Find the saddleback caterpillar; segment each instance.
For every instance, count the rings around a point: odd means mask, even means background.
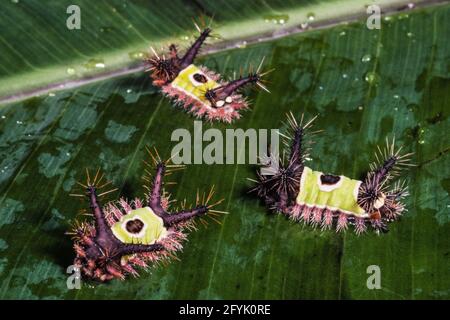
[[[202,32],[196,23],[195,25],[200,34],[196,41],[191,45],[183,56],[178,55],[177,45],[172,44],[169,48],[168,58],[166,55],[160,55],[151,47],[153,55],[146,60],[147,68],[155,86],[160,87],[163,93],[170,98],[178,105],[198,117],[203,117],[211,121],[217,120],[230,123],[235,119],[240,117],[239,111],[248,108],[248,101],[238,91],[245,86],[252,84],[257,86],[268,92],[261,79],[263,75],[269,73],[260,73],[263,60],[255,72],[250,71],[246,77],[241,76],[237,79],[228,82],[222,79],[219,74],[209,70],[206,67],[194,65],[194,61],[199,52],[202,45],[211,33],[211,28],[205,28]]]
[[[315,118],[303,124],[303,115],[299,123],[293,115],[288,114],[288,131],[283,137],[285,145],[289,147],[286,151],[286,157],[280,157],[277,169],[268,176],[258,172],[257,186],[253,189],[264,201],[271,210],[284,214],[294,221],[302,221],[307,224],[324,229],[329,229],[334,226],[337,232],[347,229],[349,224],[354,226],[355,231],[358,235],[366,231],[370,227],[378,233],[387,231],[387,223],[397,220],[405,210],[402,200],[407,194],[405,183],[391,183],[402,167],[410,166],[409,161],[410,153],[401,155],[401,148],[396,150],[394,146],[395,139],[390,144],[387,139],[385,151],[378,148],[376,155],[377,161],[370,166],[370,170],[362,181],[356,180],[340,175],[325,174],[314,170],[305,165],[305,160],[309,157],[310,143],[306,137],[316,133],[309,130]],[[269,155],[270,160],[275,161],[273,155]]]
[[[138,276],[138,268],[148,269],[153,265],[167,262],[176,257],[175,254],[182,249],[182,242],[188,237],[186,232],[196,228],[194,219],[199,219],[204,225],[208,223],[203,217],[207,216],[218,223],[215,217],[220,213],[224,212],[211,209],[223,201],[211,203],[214,193],[214,187],[201,196],[197,193],[196,203],[193,208],[186,209],[186,199],[178,205],[163,188],[163,177],[171,174],[172,171],[183,169],[182,165],[169,164],[170,160],[162,161],[155,149],[155,153],[149,152],[153,163],[152,168],[156,169],[156,173],[151,178],[149,170],[145,170],[148,175],[143,177],[148,183],[145,201],[137,198],[129,202],[123,198],[110,202],[103,206],[99,201],[101,197],[115,190],[101,191],[110,182],[102,182],[104,176],[97,171],[92,180],[87,170],[87,184],[77,183],[85,190],[85,194],[73,194],[71,195],[88,199],[91,213],[85,213],[93,216],[93,221],[76,222],[71,234],[74,241],[75,256],[74,264],[85,278],[100,281],[108,281],[115,278],[124,279],[128,275]]]

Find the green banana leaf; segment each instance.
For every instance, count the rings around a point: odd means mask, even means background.
[[[69,31],[65,28],[66,10],[71,1],[47,1],[16,0],[4,5],[1,12],[0,109],[0,299],[448,299],[450,295],[450,221],[449,204],[450,180],[449,157],[450,45],[447,38],[450,25],[450,4],[442,3],[383,16],[381,30],[369,30],[364,20],[320,28],[365,13],[364,1],[229,1],[167,1],[163,4],[143,1],[78,1],[82,11],[82,29]],[[408,211],[400,221],[392,224],[387,234],[369,233],[358,237],[352,232],[339,234],[293,223],[282,216],[271,213],[248,191],[253,184],[245,178],[254,178],[257,168],[251,165],[189,165],[169,178],[179,184],[168,188],[175,198],[194,201],[197,190],[203,191],[215,184],[217,197],[226,199],[218,209],[230,212],[219,218],[221,224],[211,223],[190,234],[178,261],[141,273],[140,277],[100,284],[83,281],[81,290],[67,288],[67,270],[74,257],[71,239],[65,233],[76,219],[89,219],[78,214],[87,204],[69,195],[85,177],[85,169],[101,169],[118,189],[108,199],[143,197],[144,160],[149,160],[144,146],[156,147],[162,157],[168,158],[176,142],[170,141],[174,129],[187,128],[193,135],[194,118],[175,107],[152,86],[148,75],[141,71],[140,59],[150,43],[163,44],[174,42],[187,46],[194,29],[191,19],[200,15],[215,16],[216,31],[225,39],[213,41],[217,52],[203,56],[199,62],[229,77],[252,64],[256,66],[265,56],[265,69],[276,69],[268,75],[270,94],[263,91],[246,91],[252,103],[251,109],[232,125],[203,123],[203,130],[213,127],[224,131],[230,128],[280,129],[288,111],[311,118],[316,114],[315,128],[324,130],[316,137],[309,165],[318,170],[360,178],[368,168],[377,146],[393,135],[408,152],[414,152],[413,161],[417,166],[404,172],[411,195],[406,200]],[[372,265],[380,266],[381,289],[369,289],[367,268]],[[286,30],[300,23],[305,27],[289,36],[279,37]],[[272,41],[249,41],[260,34],[269,35]],[[235,154],[246,154],[246,149],[240,147]]]

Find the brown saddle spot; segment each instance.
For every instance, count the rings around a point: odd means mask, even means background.
[[[136,234],[137,234],[143,229],[144,225],[144,224],[141,220],[137,219],[133,220],[129,220],[126,224],[126,230],[131,233]]]
[[[193,76],[194,80],[195,80],[200,83],[205,83],[207,82],[207,78],[203,75],[198,73],[195,73]]]
[[[321,183],[327,185],[332,185],[337,183],[340,179],[340,177],[335,175],[327,174],[322,174],[320,177]]]

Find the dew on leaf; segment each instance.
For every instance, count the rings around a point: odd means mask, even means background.
[[[366,82],[367,82],[372,85],[377,85],[379,80],[379,76],[374,72],[372,71],[368,71],[370,72],[367,72],[364,78]]]
[[[241,49],[246,48],[247,44],[247,41],[243,40],[245,41],[238,42],[236,45],[237,48]]]
[[[99,29],[101,33],[108,33],[113,31],[113,29],[114,28],[110,27],[104,26],[106,27],[100,27],[100,29]]]
[[[361,61],[365,63],[368,62],[372,61],[371,60],[371,56],[370,54],[366,54],[362,56]]]
[[[283,14],[279,14],[277,15],[270,15],[264,16],[264,21],[267,23],[271,23],[281,25],[286,24],[289,19],[289,15]]]
[[[105,68],[105,64],[103,59],[97,59],[95,58],[88,60],[84,65],[84,67],[87,69],[104,68]]]
[[[315,14],[312,12],[311,12],[307,14],[307,19],[310,21],[314,21],[315,19]]]
[[[128,53],[129,58],[133,60],[142,60],[145,56],[145,52],[141,51],[133,51]]]

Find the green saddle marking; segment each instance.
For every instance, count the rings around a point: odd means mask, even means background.
[[[338,209],[347,213],[351,213],[357,216],[362,216],[366,214],[365,210],[358,205],[357,200],[358,191],[361,181],[351,179],[340,175],[340,179],[335,185],[330,185],[322,184],[320,178],[323,172],[315,171],[307,167],[305,167],[301,176],[300,191],[297,197],[296,202],[301,205],[306,204],[310,206],[325,207],[332,209]]]
[[[210,78],[196,66],[191,64],[180,72],[176,78],[170,84],[175,88],[180,90],[184,92],[190,96],[197,99],[204,103],[209,103],[205,96],[206,90],[213,89],[219,87],[219,84]],[[193,79],[193,74],[199,73],[205,76],[208,81],[205,83],[200,83]]]
[[[152,244],[153,243],[166,235],[167,229],[164,227],[163,220],[158,216],[148,207],[144,207],[131,211],[127,214],[121,217],[121,219],[112,226],[112,232],[118,239],[124,243]],[[126,223],[131,220],[135,220],[136,219],[141,220],[144,224],[142,230],[137,234],[130,233],[126,228]]]

